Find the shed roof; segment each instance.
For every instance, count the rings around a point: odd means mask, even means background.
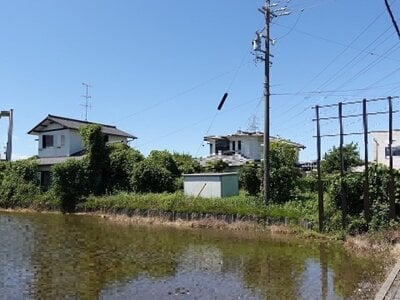
[[[46,131],[47,126],[54,123],[58,124],[68,129],[72,129],[79,130],[79,128],[85,125],[92,124],[100,125],[101,129],[104,134],[113,135],[135,139],[138,138],[134,136],[117,128],[116,126],[97,123],[80,120],[53,115],[49,114],[48,116],[27,133],[30,134],[36,135],[42,132]]]

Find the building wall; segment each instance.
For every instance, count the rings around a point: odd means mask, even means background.
[[[214,174],[193,174],[184,176],[184,191],[185,195],[196,197],[211,198],[216,198],[232,196],[239,194],[238,181],[238,177],[237,173],[216,173]]]
[[[222,179],[221,192],[221,197],[226,197],[239,195],[239,183],[238,176],[237,174],[234,174],[230,175],[222,176],[221,181]]]
[[[371,134],[373,138],[372,143],[372,157],[375,162],[384,164],[389,166],[389,156],[386,156],[385,149],[389,143],[389,139],[388,132],[375,132]],[[400,131],[393,131],[393,142],[392,147],[396,147],[400,146]],[[393,156],[393,167],[400,170],[400,156]]]
[[[185,195],[190,196],[196,197],[198,196],[206,198],[217,198],[221,197],[221,185],[220,176],[216,175],[217,176],[204,176],[198,175],[200,176],[196,176],[184,177],[184,191]]]
[[[38,157],[55,157],[68,156],[68,141],[69,133],[67,129],[59,130],[61,127],[55,124],[51,124],[48,129],[44,132],[38,135]],[[43,135],[49,135],[53,136],[53,146],[48,146],[44,147],[43,140]],[[50,129],[52,131],[46,131]]]
[[[69,137],[69,156],[73,154],[83,150],[84,148],[83,142],[78,130],[74,130],[70,129],[69,132],[70,132]]]
[[[70,156],[84,149],[83,142],[78,130],[72,129],[61,129],[62,127],[56,124],[50,124],[46,130],[46,131],[38,134],[38,154],[39,158],[50,157],[61,157]],[[109,135],[108,139],[108,143],[121,143],[127,144],[127,138],[119,136]],[[47,146],[45,149],[43,146],[43,135],[49,135],[53,136],[53,146]]]
[[[242,141],[241,142],[241,151],[240,153],[244,156],[250,159],[257,160],[261,160],[262,154],[262,137],[252,136],[243,136],[241,137],[235,137],[232,139],[236,140],[236,145],[238,140]]]

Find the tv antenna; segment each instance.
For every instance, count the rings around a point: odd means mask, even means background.
[[[248,131],[253,132],[257,132],[258,130],[258,119],[256,115],[253,115],[249,118],[248,123]]]
[[[81,96],[85,99],[85,104],[81,105],[85,107],[85,121],[88,121],[88,108],[92,108],[91,107],[89,103],[90,98],[91,100],[91,96],[89,94],[89,88],[93,87],[89,84],[83,82],[82,85],[85,86],[86,94]]]

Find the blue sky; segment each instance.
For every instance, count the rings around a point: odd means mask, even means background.
[[[0,105],[2,110],[15,108],[14,139],[14,158],[37,154],[37,141],[26,133],[48,114],[52,114],[81,119],[85,116],[82,82],[90,83],[91,107],[89,114],[89,121],[113,124],[139,137],[132,145],[145,154],[154,149],[183,152],[198,156],[206,155],[209,148],[201,145],[205,134],[230,134],[239,129],[247,130],[254,115],[257,119],[261,131],[263,122],[262,101],[263,67],[261,63],[255,64],[251,51],[251,43],[255,30],[263,28],[263,17],[256,9],[264,4],[261,0],[245,1],[208,0],[198,1],[171,0],[167,1],[45,0],[17,0],[0,2]],[[272,20],[271,35],[278,42],[272,47],[271,92],[271,133],[304,144],[307,148],[301,154],[301,160],[315,159],[315,130],[313,105],[378,97],[400,95],[400,41],[395,32],[382,0],[293,0],[287,3],[293,14]],[[371,130],[387,128],[386,116],[370,118]],[[345,131],[357,131],[361,129],[361,120],[353,119],[345,122]],[[6,142],[7,120],[0,119],[0,149]],[[322,133],[334,133],[338,127],[334,121],[322,125]],[[391,0],[392,10],[400,23],[400,0]],[[218,114],[216,108],[225,91],[230,94],[223,108]],[[323,151],[338,143],[337,139],[323,139]],[[371,104],[370,110],[386,110],[386,102]],[[344,113],[357,113],[361,108],[348,106]],[[335,110],[325,110],[322,115],[337,115]],[[346,142],[359,141],[359,137],[347,137]],[[397,114],[394,126],[400,127]],[[400,100],[393,104],[398,110]]]

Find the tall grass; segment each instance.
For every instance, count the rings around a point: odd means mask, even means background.
[[[142,194],[118,193],[120,194],[99,197],[91,196],[85,201],[78,205],[77,210],[88,212],[99,211],[111,213],[121,213],[132,214],[138,211],[145,211],[171,213],[205,214],[216,215],[233,215],[239,217],[267,218],[276,219],[300,220],[302,215],[300,209],[294,206],[276,205],[271,204],[267,206],[259,199],[255,197],[250,197],[242,195],[238,196],[223,198],[203,198],[185,197],[182,193]]]

